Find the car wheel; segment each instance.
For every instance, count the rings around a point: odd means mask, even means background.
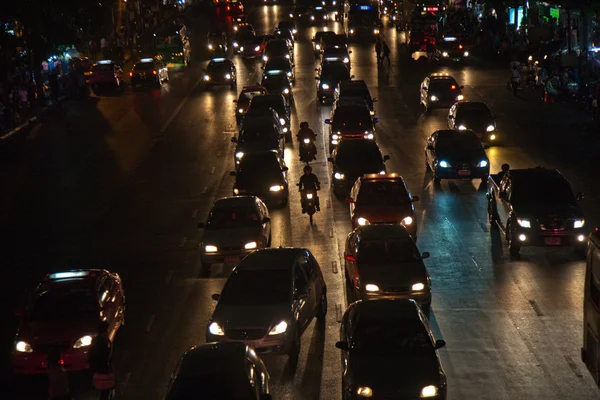
[[[301,339],[300,335],[299,330],[296,330],[294,341],[291,346],[289,350],[288,359],[289,367],[289,371],[291,375],[295,374],[298,364],[301,347]]]
[[[497,222],[498,218],[496,206],[494,201],[490,199],[488,203],[488,219],[490,224],[490,228],[497,231],[498,227]]]
[[[201,277],[205,278],[210,276],[210,275],[212,264],[210,263],[201,262],[200,273],[200,277]]]
[[[325,287],[321,295],[321,299],[319,304],[318,307],[316,317],[318,322],[324,325],[326,317],[328,308],[328,304],[326,291]]]

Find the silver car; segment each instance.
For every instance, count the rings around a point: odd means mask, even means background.
[[[255,196],[236,196],[221,198],[215,201],[209,215],[206,223],[199,223],[197,227],[205,230],[201,246],[202,275],[209,275],[212,263],[237,263],[253,250],[270,247],[271,241],[271,226],[268,209],[264,202]]]

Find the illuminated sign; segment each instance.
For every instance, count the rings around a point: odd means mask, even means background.
[[[110,64],[113,62],[110,60],[102,60],[98,61],[98,64]]]
[[[222,62],[226,60],[225,58],[214,58],[210,61],[218,62]]]
[[[143,58],[139,61],[143,63],[146,62],[152,62],[153,60],[153,58]]]
[[[359,10],[368,11],[369,11],[373,8],[369,5],[361,5],[360,7],[359,5]]]

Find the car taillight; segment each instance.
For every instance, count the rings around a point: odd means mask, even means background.
[[[157,71],[155,70],[153,70],[153,74],[156,75],[157,73]]]
[[[133,72],[130,72],[129,75],[131,78],[133,76]]]

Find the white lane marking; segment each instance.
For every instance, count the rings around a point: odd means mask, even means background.
[[[167,275],[165,279],[165,285],[169,285],[170,282],[172,278],[174,270],[171,269],[167,271]]]
[[[343,315],[342,310],[342,305],[339,303],[337,303],[336,306],[336,322],[340,323],[342,320]]]
[[[329,227],[329,237],[332,238],[334,237],[334,230],[332,226],[330,229]]]
[[[191,94],[202,81],[203,78],[199,78],[192,88],[180,102],[173,113],[165,123],[162,127],[160,131],[161,134],[165,132],[168,127],[174,119],[179,113],[185,104],[189,99]]]
[[[187,237],[184,236],[181,241],[179,245],[179,248],[183,248],[185,245],[187,241]]]
[[[192,219],[196,219],[198,214],[199,210],[197,207],[193,212],[192,215]]]
[[[146,333],[150,332],[151,329],[155,319],[155,315],[153,313],[150,318],[146,327],[145,331]]]
[[[338,262],[334,260],[333,262],[332,260],[332,272],[333,274],[337,274],[338,272],[337,263]]]
[[[216,168],[215,167],[214,165],[212,168],[211,166],[210,174],[214,174]]]
[[[328,199],[327,198],[326,204],[326,208],[331,208],[331,201]]]

